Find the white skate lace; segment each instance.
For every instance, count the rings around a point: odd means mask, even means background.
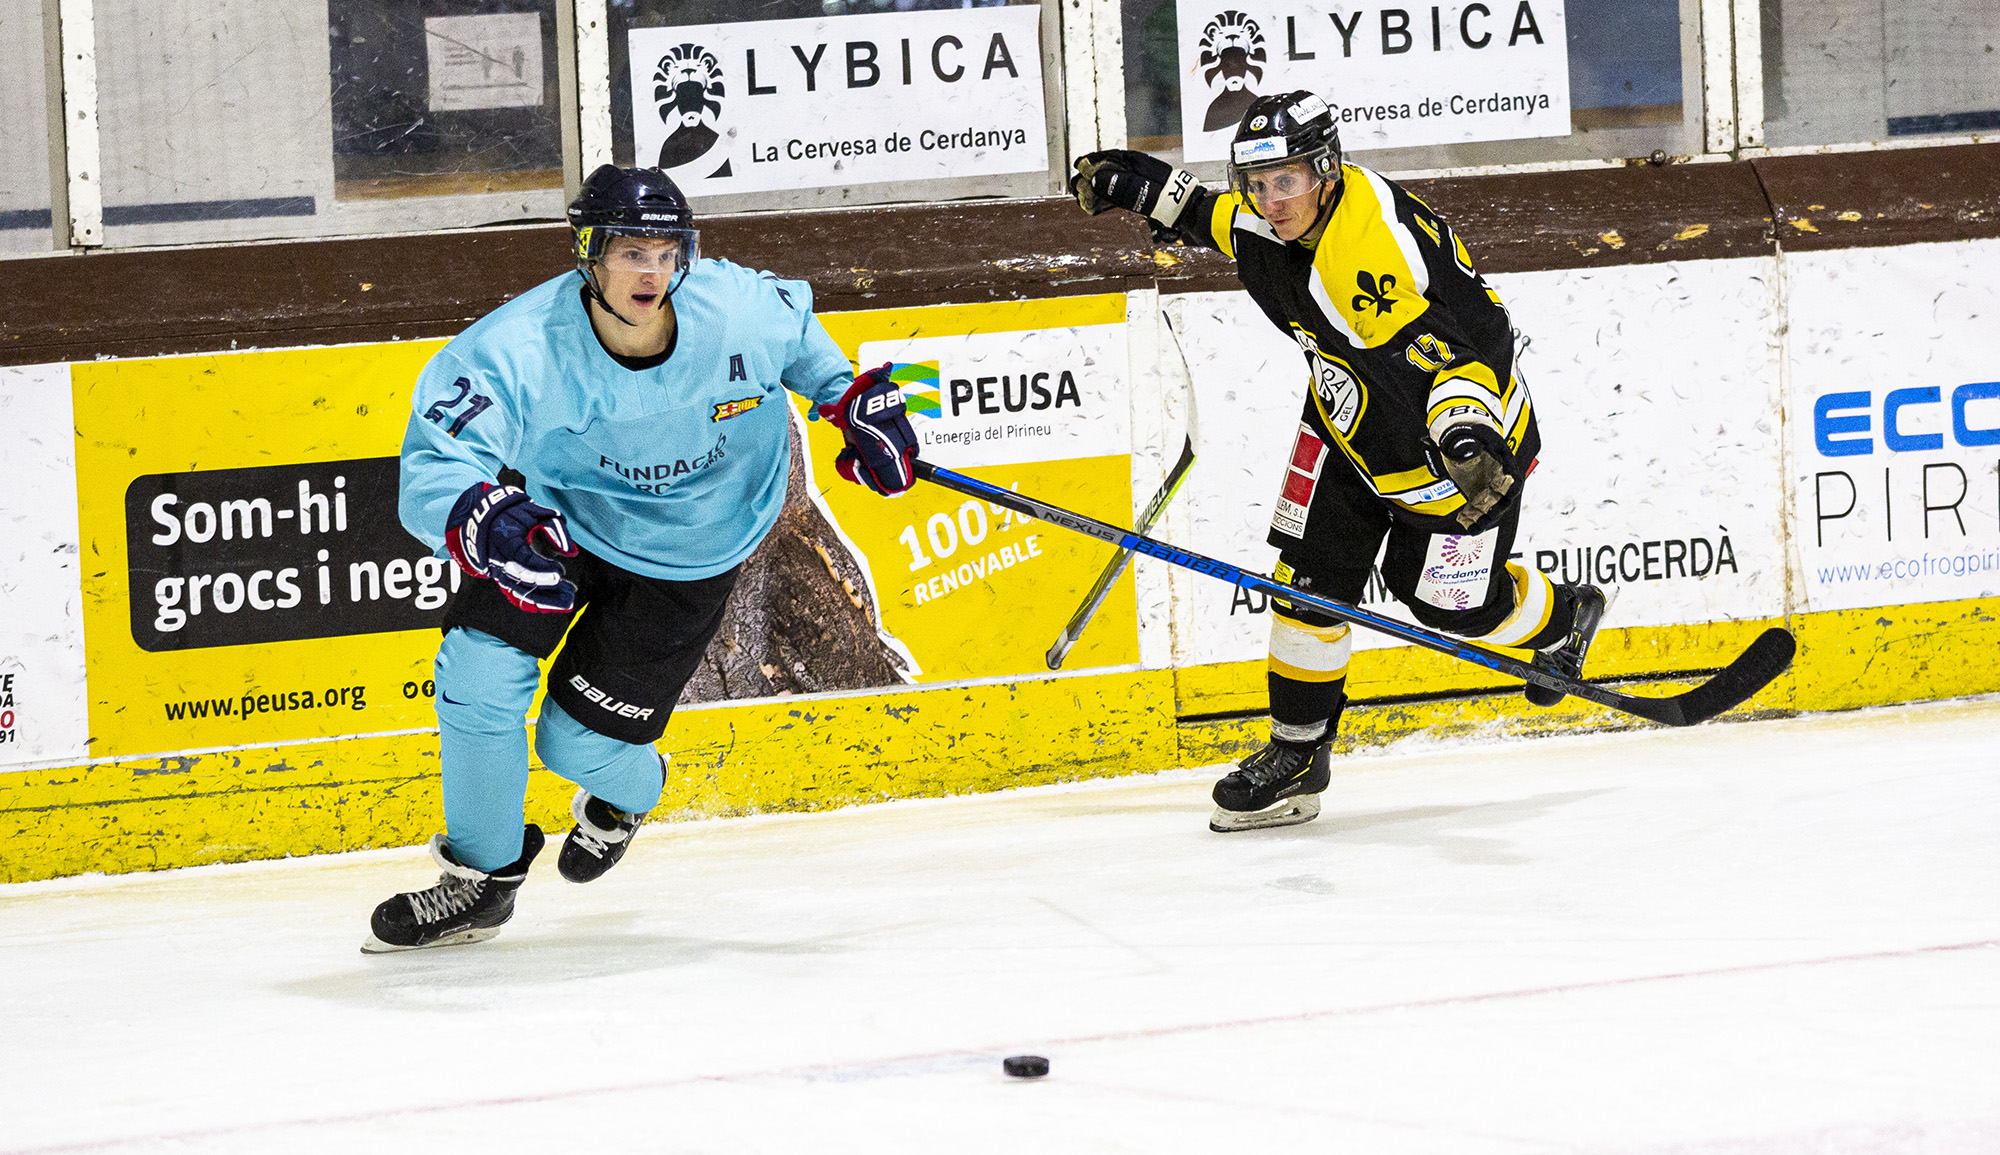
[[[411,906],[421,923],[433,923],[459,914],[476,902],[483,888],[485,879],[464,879],[445,873],[436,887],[410,895]]]
[[[580,824],[573,835],[576,845],[594,857],[602,858],[609,848],[610,843],[600,839]]]

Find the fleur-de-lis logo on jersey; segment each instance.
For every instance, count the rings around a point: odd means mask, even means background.
[[[1398,282],[1393,274],[1384,274],[1378,279],[1366,271],[1358,273],[1357,282],[1362,291],[1352,298],[1352,308],[1359,313],[1372,305],[1377,316],[1386,315],[1394,309],[1395,301],[1389,296]]]

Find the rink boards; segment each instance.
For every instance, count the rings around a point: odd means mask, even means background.
[[[338,346],[0,369],[0,435],[12,482],[0,504],[6,574],[0,597],[0,881],[419,843],[440,823],[427,671],[452,574],[385,518],[412,377],[439,341]],[[1530,344],[1520,358],[1547,446],[1528,492],[1516,562],[1616,591],[1590,674],[1663,680],[1716,668],[1770,623],[1799,634],[1799,662],[1744,710],[1822,710],[1998,690],[1992,622],[2000,539],[2000,289],[1991,282],[2000,240],[1493,275]],[[1059,677],[1041,659],[1104,559],[1097,544],[932,490],[888,503],[831,478],[832,430],[801,420],[816,508],[868,585],[848,596],[878,610],[883,643],[904,658],[907,684],[683,707],[662,743],[677,767],[665,807],[684,817],[831,806],[1224,761],[1260,736],[1268,605],[1201,576],[1142,565],[1124,578]],[[1130,517],[1178,451],[1191,396],[1201,431],[1200,459],[1163,525],[1171,541],[1267,571],[1274,552],[1263,543],[1305,386],[1297,352],[1238,292],[1142,292],[828,314],[827,328],[860,365],[897,364],[930,459],[1104,518]],[[1489,733],[1623,724],[1593,706],[1534,711],[1479,669],[1363,637],[1354,660],[1346,741],[1375,743],[1423,729]],[[560,827],[570,789],[537,771],[529,817]]]

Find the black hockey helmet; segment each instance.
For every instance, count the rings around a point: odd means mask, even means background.
[[[568,206],[567,217],[574,234],[574,251],[578,269],[592,279],[591,265],[601,259],[612,236],[662,237],[680,243],[680,261],[668,293],[676,288],[698,256],[698,231],[691,208],[673,180],[658,168],[621,168],[605,163],[587,177],[577,198]]]
[[[1232,141],[1228,175],[1231,189],[1249,199],[1246,177],[1254,172],[1305,161],[1316,178],[1333,181],[1337,202],[1341,179],[1342,151],[1331,108],[1324,99],[1304,89],[1260,97],[1248,107]]]

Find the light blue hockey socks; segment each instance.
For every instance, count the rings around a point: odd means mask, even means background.
[[[442,791],[450,849],[461,863],[488,872],[514,863],[521,856],[524,804],[528,774],[528,748],[524,722],[538,684],[539,670],[536,658],[486,633],[457,627],[445,636],[435,663],[436,707],[439,720]]]
[[[633,744],[604,736],[581,725],[551,700],[544,699],[537,727],[536,750],[545,766],[623,812],[638,813],[650,810],[658,801],[663,787],[660,756],[650,744]]]

